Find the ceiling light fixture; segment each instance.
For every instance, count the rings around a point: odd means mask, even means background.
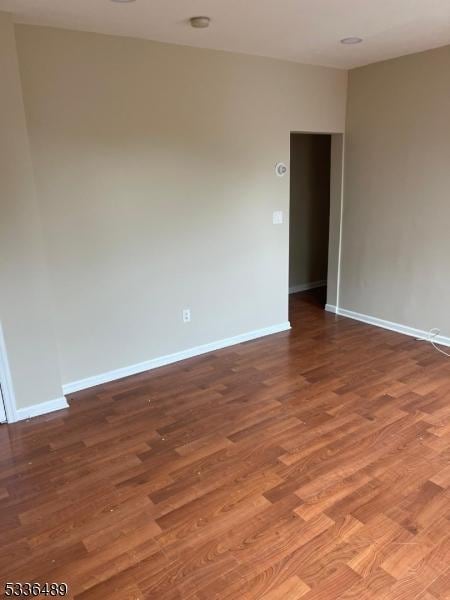
[[[210,23],[210,18],[206,16],[198,16],[194,17],[190,17],[190,23],[193,28],[205,28],[209,27]]]
[[[134,0],[111,0],[112,2],[119,3],[130,3],[136,1]]]
[[[354,36],[350,37],[347,37],[340,40],[340,43],[347,45],[352,45],[361,43],[363,40],[362,38]]]

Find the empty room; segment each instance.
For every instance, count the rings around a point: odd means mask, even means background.
[[[0,0],[0,597],[60,597],[81,600],[450,600],[450,67],[450,4],[448,0],[345,0]]]

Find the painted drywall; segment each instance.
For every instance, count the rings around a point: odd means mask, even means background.
[[[450,45],[442,48],[360,68],[350,72],[349,81],[347,130],[346,137],[343,235],[340,298],[340,307],[423,330],[438,326],[447,337],[450,333],[449,226],[450,214]]]
[[[327,280],[328,247],[330,202],[330,173],[331,135],[291,134],[290,155],[290,208],[289,287],[293,288]]]
[[[341,228],[342,218],[343,196],[344,166],[344,134],[334,134],[331,136],[330,177],[330,206],[329,229],[328,254],[327,298],[327,304],[333,306],[337,306],[339,302],[340,257],[341,241]]]
[[[288,280],[289,177],[278,178],[273,171],[276,161],[288,161],[290,131],[340,132],[344,131],[347,72],[274,60],[103,35],[22,25],[15,27],[29,133],[55,303],[56,329],[64,384],[210,342],[287,322]],[[284,225],[272,225],[272,211],[284,210]],[[193,321],[184,325],[181,309],[190,307]]]
[[[13,21],[8,14],[0,13],[0,79],[1,83],[0,104],[0,178],[1,184],[0,207],[0,320],[4,335],[5,347],[13,384],[13,391],[17,408],[54,399],[62,396],[60,376],[51,312],[52,302],[49,289],[40,218],[36,200],[32,169],[18,69]]]

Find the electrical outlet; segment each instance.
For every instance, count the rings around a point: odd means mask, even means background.
[[[185,309],[184,308],[182,314],[183,318],[183,322],[185,322],[186,323],[191,321],[191,312],[189,308]]]

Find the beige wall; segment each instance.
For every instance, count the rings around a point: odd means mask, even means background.
[[[56,328],[64,384],[69,382],[187,348],[287,321],[289,177],[277,178],[274,173],[275,162],[289,159],[289,133],[294,130],[337,132],[344,130],[347,73],[342,71],[235,54],[175,46],[118,37],[18,25],[16,34],[30,139],[56,309]],[[282,226],[272,226],[272,210],[284,210],[286,219]],[[180,313],[185,306],[192,309],[192,323],[183,325]]]
[[[334,308],[339,304],[339,300],[340,261],[341,241],[341,230],[343,203],[344,147],[344,134],[332,134],[331,139],[330,192],[329,242],[328,240],[328,266],[327,289],[327,304]]]
[[[450,219],[450,46],[361,68],[350,71],[347,119],[343,235],[340,300],[340,307],[421,329],[439,327],[444,335],[450,335],[450,315],[448,299],[450,295],[449,263],[450,249],[449,227]]]
[[[52,302],[49,293],[40,219],[37,207],[32,170],[17,63],[13,23],[8,14],[0,13],[0,178],[1,184],[0,207],[0,317],[13,384],[17,408],[55,399],[62,396],[60,377],[51,313]]]
[[[328,245],[330,202],[330,161],[331,135],[298,134],[291,135],[290,164],[290,237],[289,284],[290,288],[298,286],[327,280]]]

